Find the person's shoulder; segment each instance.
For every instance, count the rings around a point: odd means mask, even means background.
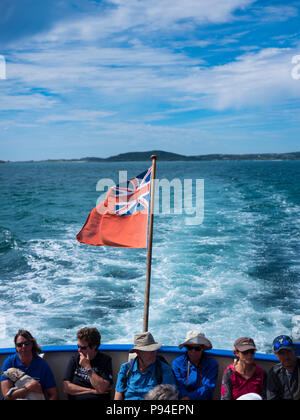
[[[230,374],[236,371],[235,370],[234,364],[231,364],[227,366],[224,370],[223,375],[228,374]]]
[[[2,372],[6,370],[11,367],[15,367],[15,365],[17,358],[17,354],[12,354],[14,355],[9,355],[4,361],[2,366],[1,371]]]
[[[280,372],[283,368],[282,364],[281,363],[277,363],[273,365],[270,369],[268,373],[269,375],[273,373],[274,374],[276,374]]]
[[[78,352],[77,352],[73,354],[72,354],[69,359],[69,363],[75,363],[79,362],[80,356]]]
[[[18,357],[18,356],[16,353],[8,356],[7,357],[4,362],[7,363],[12,363],[16,361]]]
[[[134,360],[129,360],[131,361],[121,364],[121,365],[118,372],[118,377],[126,377],[130,376],[130,373],[133,369]]]
[[[264,370],[260,365],[256,364],[256,372],[262,373],[263,371],[264,373]]]
[[[186,353],[179,355],[178,357],[173,360],[172,365],[173,366],[180,365],[187,361]]]
[[[49,363],[44,359],[45,358],[39,355],[35,355],[33,358],[35,364],[45,368],[49,368]]]
[[[173,372],[171,367],[166,363],[162,363],[161,366],[161,371],[163,375],[173,376]]]
[[[108,355],[99,351],[97,354],[96,358],[100,360],[105,363],[111,362],[112,359],[111,356]]]
[[[132,368],[135,361],[135,359],[133,359],[128,362],[121,364],[120,368],[120,372],[127,372],[127,370],[131,368],[131,366]]]
[[[67,367],[72,370],[73,368],[73,370],[79,367],[79,364],[80,356],[78,352],[75,352],[77,353],[71,355],[67,362]]]
[[[216,359],[215,359],[211,356],[208,354],[204,352],[204,359],[206,362],[208,364],[213,367],[218,367],[219,365]]]

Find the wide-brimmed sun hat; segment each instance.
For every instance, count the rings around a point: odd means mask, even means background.
[[[179,345],[180,350],[181,349],[185,346],[194,345],[203,346],[204,350],[210,350],[212,347],[212,343],[205,337],[204,333],[192,330],[187,332],[186,339],[183,343]]]
[[[130,349],[129,353],[133,353],[137,350],[144,351],[154,351],[159,349],[162,345],[162,343],[156,342],[150,332],[144,332],[146,333],[136,334],[134,337],[134,348]]]

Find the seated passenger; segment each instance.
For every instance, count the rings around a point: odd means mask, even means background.
[[[34,380],[24,386],[24,387],[13,390],[14,386],[13,382],[2,374],[1,376],[1,390],[5,400],[27,399],[27,395],[35,393],[40,394],[44,394],[45,398],[49,400],[58,400],[58,394],[55,381],[54,376],[49,366],[45,360],[38,356],[41,350],[36,341],[29,331],[23,330],[19,330],[14,339],[16,350],[16,354],[9,356],[4,362],[1,369],[2,373],[11,368],[16,368],[22,371]]]
[[[166,361],[161,356],[157,356],[157,350],[161,347],[161,343],[157,343],[150,332],[134,335],[134,346],[130,351],[130,353],[136,353],[137,357],[122,365],[119,372],[115,391],[115,400],[142,400],[147,392],[161,384],[166,384],[175,385],[175,380],[171,369]]]
[[[253,339],[248,337],[241,337],[234,342],[234,352],[236,359],[234,363],[227,367],[223,374],[221,390],[221,400],[236,400],[243,395],[252,393],[260,395],[265,400],[266,384],[266,375],[262,368],[256,365],[254,358],[256,347]]]
[[[206,338],[204,334],[196,331],[189,331],[186,336],[186,341],[178,346],[181,350],[184,346],[186,348],[186,352],[173,361],[172,367],[176,380],[177,386],[179,390],[179,398],[183,400],[208,400],[212,399],[213,392],[216,385],[218,374],[218,363],[204,352],[207,350],[211,350],[212,346],[211,342]]]
[[[112,385],[112,364],[111,357],[98,351],[100,345],[101,337],[99,331],[95,328],[83,328],[77,332],[78,348],[78,353],[73,356],[70,360],[64,378],[64,390],[70,400],[89,400],[93,399],[100,400],[110,400],[110,393]]]
[[[289,336],[282,335],[275,338],[273,342],[273,350],[280,362],[271,368],[268,375],[267,388],[267,400],[300,400],[300,358],[295,356],[295,350],[293,342]]]

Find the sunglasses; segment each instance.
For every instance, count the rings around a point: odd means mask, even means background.
[[[255,352],[255,350],[254,349],[251,349],[241,352],[243,355],[252,354],[252,356]]]
[[[187,345],[186,347],[188,351],[192,351],[193,350],[199,352],[202,350],[203,350],[203,348],[198,346],[198,347]]]
[[[79,345],[77,346],[79,350],[88,350],[86,349],[90,346],[83,346]]]
[[[16,347],[18,348],[22,348],[24,344],[26,346],[27,346],[31,344],[31,342],[32,341],[28,340],[27,341],[19,343],[16,343]]]

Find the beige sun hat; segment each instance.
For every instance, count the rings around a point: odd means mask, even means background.
[[[144,332],[146,333],[136,334],[134,337],[134,347],[128,351],[130,352],[128,353],[133,353],[137,350],[146,351],[154,351],[159,349],[162,345],[162,343],[156,342],[150,332]]]
[[[179,347],[181,350],[184,346],[189,345],[200,345],[204,347],[204,350],[210,350],[212,347],[212,343],[205,337],[204,333],[192,330],[193,331],[188,331],[186,337],[186,341],[179,345]]]

